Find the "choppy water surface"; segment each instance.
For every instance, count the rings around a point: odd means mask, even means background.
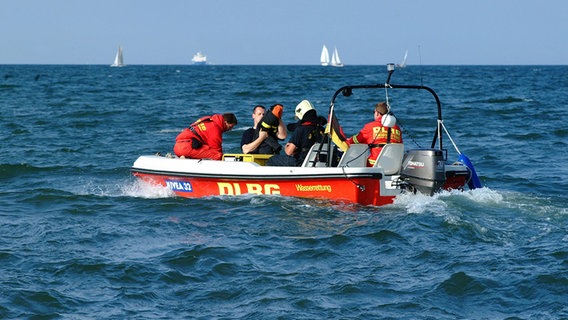
[[[125,318],[270,319],[348,319],[397,318],[446,319],[556,319],[568,317],[568,199],[567,140],[568,67],[552,66],[410,66],[393,74],[392,84],[423,84],[435,89],[443,103],[445,123],[461,151],[470,156],[485,187],[474,191],[441,193],[433,197],[402,194],[393,205],[377,208],[274,196],[217,197],[202,199],[179,199],[163,189],[140,184],[128,172],[137,155],[171,151],[176,134],[197,117],[218,112],[234,111],[240,120],[237,129],[225,135],[225,150],[236,153],[241,134],[251,123],[251,107],[256,104],[284,103],[286,116],[292,121],[292,108],[303,99],[310,99],[325,116],[332,94],[342,85],[382,83],[387,78],[384,66],[329,68],[302,66],[130,66],[121,69],[104,66],[36,66],[0,65],[0,293],[0,318],[75,319]],[[405,130],[406,145],[429,147],[435,122],[435,106],[422,102],[422,94],[389,91],[389,99]],[[370,97],[355,96],[336,111],[346,132],[352,134],[372,115],[372,104],[385,98],[384,91]]]

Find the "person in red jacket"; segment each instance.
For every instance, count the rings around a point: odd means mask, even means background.
[[[232,113],[226,113],[224,114],[217,114],[210,116],[203,117],[198,120],[182,131],[176,138],[176,142],[174,146],[174,152],[178,157],[182,157],[196,159],[206,159],[221,160],[223,155],[222,146],[222,134],[227,131],[231,130],[237,123],[237,117]]]
[[[374,166],[377,158],[381,151],[383,146],[388,143],[402,143],[402,135],[400,127],[396,124],[390,127],[384,126],[383,123],[383,116],[389,112],[387,104],[385,102],[381,102],[376,104],[374,110],[374,121],[366,124],[359,133],[345,141],[349,144],[359,143],[362,144],[368,144],[370,148],[370,156],[368,157],[367,166],[370,167]]]

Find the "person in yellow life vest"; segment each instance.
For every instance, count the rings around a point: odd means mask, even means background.
[[[403,143],[402,136],[400,127],[396,124],[390,127],[385,126],[382,121],[384,116],[389,112],[386,102],[380,102],[375,105],[374,112],[374,121],[366,124],[359,133],[346,140],[347,144],[368,144],[370,147],[370,155],[367,161],[367,166],[370,167],[374,166],[377,158],[385,144],[392,143]]]

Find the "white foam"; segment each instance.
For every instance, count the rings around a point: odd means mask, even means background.
[[[129,178],[123,180],[111,182],[95,180],[84,181],[74,188],[74,190],[70,190],[70,192],[80,195],[91,195],[105,197],[119,197],[124,196],[146,198],[167,198],[176,196],[169,188],[163,186],[151,184],[134,178]]]
[[[479,188],[473,190],[463,191],[454,190],[449,194],[461,196],[469,199],[477,203],[488,204],[497,204],[503,202],[503,195],[494,190],[485,187]]]
[[[409,193],[404,193],[396,197],[394,203],[397,206],[405,207],[408,213],[414,213],[435,212],[440,213],[446,211],[449,202],[453,202],[455,200],[464,200],[483,205],[493,205],[503,203],[503,195],[494,190],[485,187],[464,191],[456,190],[446,191],[442,191],[431,196],[424,195],[419,193],[415,194]]]
[[[184,129],[178,128],[165,128],[167,129],[162,129],[157,132],[159,133],[179,133]]]
[[[445,202],[439,199],[438,194],[431,196],[426,195],[419,193],[414,194],[410,193],[404,193],[397,196],[394,201],[394,206],[400,206],[405,207],[408,213],[422,213],[430,211],[437,212],[445,210],[447,206]]]
[[[148,183],[138,179],[131,181],[121,186],[121,195],[126,196],[145,198],[166,198],[175,197],[175,193],[170,189],[164,186]]]

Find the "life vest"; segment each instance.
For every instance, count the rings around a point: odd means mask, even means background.
[[[298,158],[303,161],[307,155],[311,147],[317,142],[322,142],[324,134],[324,129],[322,125],[316,122],[312,122],[306,121],[308,122],[301,123],[300,126],[312,126],[313,128],[308,135],[308,145],[304,146],[300,150]]]
[[[268,136],[259,146],[254,152],[254,153],[263,154],[277,154],[281,151],[282,147],[279,143],[278,140],[276,133],[273,131],[268,131]],[[259,136],[260,129],[258,127],[255,131],[254,138],[253,136],[253,141],[257,139]]]
[[[265,114],[258,124],[253,137],[253,141],[257,139],[261,130],[268,132],[268,137],[260,145],[254,152],[260,154],[278,154],[283,147],[279,144],[277,134],[281,116],[282,116],[283,107],[278,104],[273,106],[271,111]]]
[[[192,144],[192,148],[196,149],[200,148],[204,144],[216,150],[221,150],[222,137],[221,137],[224,127],[222,115],[214,115],[212,116],[206,116],[199,119],[182,131],[176,138],[176,143],[181,143],[188,142]]]
[[[188,127],[196,136],[203,144],[204,141],[199,132],[202,132],[206,130],[205,122],[206,123],[211,122],[214,120],[210,117],[204,117],[199,119],[192,124]]]
[[[400,130],[396,127],[374,127],[373,129],[374,133],[374,137],[377,137],[372,141],[376,143],[370,143],[368,147],[374,148],[378,147],[382,147],[386,144],[393,143],[402,143],[402,135]],[[354,143],[358,143],[356,135],[353,138]]]
[[[402,135],[400,127],[396,125],[392,127],[383,127],[379,120],[367,124],[358,134],[349,139],[348,138],[349,143],[354,143],[367,144],[370,149],[370,155],[368,159],[368,165],[373,166],[383,146],[389,143],[402,143]]]

